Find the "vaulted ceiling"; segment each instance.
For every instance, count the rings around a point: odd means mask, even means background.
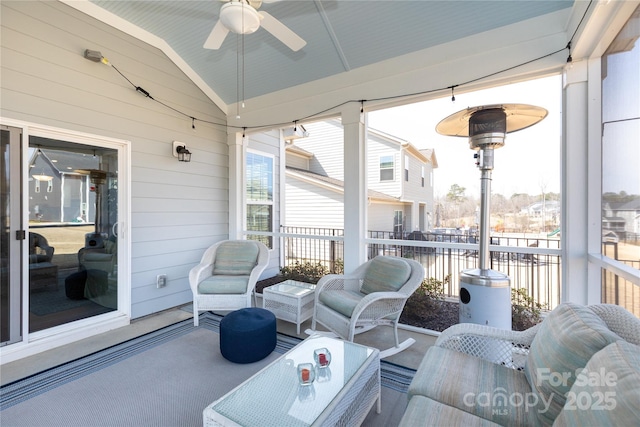
[[[149,0],[127,1],[103,0],[60,0],[109,24],[124,30],[162,49],[226,112],[237,101],[283,94],[283,99],[294,97],[291,92],[312,96],[350,85],[356,85],[367,79],[380,80],[421,70],[436,64],[450,63],[453,67],[460,60],[483,52],[502,52],[504,57],[493,66],[484,64],[475,73],[467,68],[459,79],[482,76],[503,69],[505,64],[517,65],[545,54],[562,50],[577,26],[575,20],[586,11],[588,2],[577,0],[420,1],[330,0],[265,1],[258,9],[272,15],[307,42],[298,52],[292,50],[263,28],[243,36],[229,33],[218,50],[206,49],[202,46],[219,18],[220,9],[227,2],[218,0]],[[530,52],[515,54],[506,47],[516,43],[531,47]],[[559,66],[567,56],[566,52],[555,56],[552,66]],[[450,81],[451,86],[460,81]]]

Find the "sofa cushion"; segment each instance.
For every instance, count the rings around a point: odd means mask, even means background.
[[[324,290],[319,295],[319,300],[325,305],[346,317],[350,318],[356,306],[364,296],[356,291],[336,290]]]
[[[638,425],[640,418],[640,347],[624,341],[617,341],[598,352],[591,358],[584,369],[577,374],[578,376],[567,396],[567,402],[555,421],[553,426],[625,426]]]
[[[253,241],[239,240],[241,241],[225,241],[218,246],[215,256],[213,272],[214,275],[249,275],[257,263],[259,248]]]
[[[374,292],[393,292],[397,291],[406,283],[410,276],[411,272],[411,268],[407,262],[399,258],[380,256],[374,258],[369,264],[364,275],[363,282],[361,289],[361,293],[368,294]]]
[[[450,406],[441,403],[420,395],[416,395],[411,398],[398,427],[443,426],[487,427],[496,427],[500,425]]]
[[[249,277],[248,275],[244,276],[236,275],[219,275],[215,276],[212,276],[204,280],[198,284],[198,292],[202,294],[241,294],[246,293]]]
[[[535,398],[523,372],[516,370],[482,359],[452,350],[434,346],[427,351],[410,385],[408,392],[410,397],[420,395],[502,425],[516,426],[537,425],[536,408],[529,403],[525,404],[522,399],[526,399],[530,402]]]
[[[576,370],[584,368],[593,355],[608,345],[620,339],[616,334],[609,330],[605,323],[587,307],[565,302],[554,309],[542,323],[531,345],[525,366],[525,373],[530,385],[539,397],[539,405],[538,418],[543,424],[551,425],[566,403],[566,395],[572,386],[576,378]]]

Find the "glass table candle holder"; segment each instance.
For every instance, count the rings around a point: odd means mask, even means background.
[[[328,367],[331,361],[331,354],[327,348],[319,348],[314,350],[314,359],[317,366],[321,368],[325,368]]]
[[[298,378],[300,385],[311,385],[315,379],[315,372],[314,365],[310,363],[302,363],[298,365],[297,370]]]

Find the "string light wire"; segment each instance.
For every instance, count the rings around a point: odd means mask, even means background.
[[[299,121],[305,121],[333,110],[335,110],[345,105],[356,102],[361,104],[361,112],[364,112],[364,102],[376,102],[409,98],[450,90],[452,95],[452,101],[455,101],[454,88],[471,84],[518,68],[555,55],[569,48],[569,55],[566,62],[572,62],[571,51],[571,44],[584,20],[594,1],[591,0],[588,5],[570,40],[566,46],[562,48],[541,56],[510,67],[457,84],[445,87],[397,95],[367,99],[351,100],[347,100],[322,110],[303,117],[293,120],[295,126]],[[108,65],[124,78],[137,92],[171,110],[192,120],[192,128],[195,129],[195,121],[226,128],[242,130],[244,136],[247,129],[256,129],[286,126],[292,122],[271,123],[249,126],[236,126],[225,123],[201,119],[197,118],[175,108],[164,102],[152,97],[150,93],[139,86],[135,85],[132,81],[105,58],[103,58],[101,62]],[[241,106],[244,107],[244,87],[242,87],[242,93],[240,93],[240,79],[237,80],[237,98],[239,101],[242,94]],[[244,60],[240,69],[239,58],[237,64],[237,73],[242,76],[242,83],[244,83]],[[243,48],[244,40],[242,40],[242,46],[237,46]],[[237,118],[239,118],[239,105],[237,112],[238,112]],[[240,45],[240,39],[236,42]]]

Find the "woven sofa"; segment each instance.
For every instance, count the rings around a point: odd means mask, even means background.
[[[603,304],[587,307],[565,302],[552,311],[541,324],[522,332],[504,330],[473,324],[459,324],[447,329],[425,355],[408,390],[409,402],[400,424],[405,427],[426,426],[571,426],[640,425],[640,320],[620,306]]]

